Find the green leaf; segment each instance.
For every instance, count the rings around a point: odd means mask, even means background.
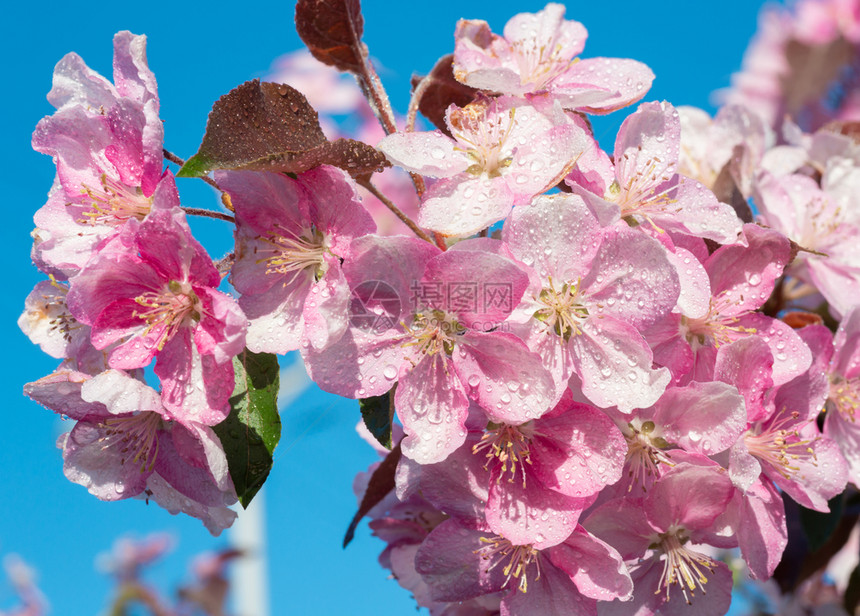
[[[808,542],[810,552],[814,552],[824,546],[837,528],[844,509],[844,500],[843,495],[839,494],[828,502],[830,513],[824,513],[800,507],[800,522]]]
[[[279,367],[276,355],[263,353],[255,354],[246,349],[233,360],[235,375],[235,388],[230,400],[231,412],[225,421],[213,428],[219,437],[226,453],[229,469],[240,503],[246,508],[267,478],[273,463],[273,453],[281,434],[281,424],[277,404],[277,395],[279,387]]]
[[[179,170],[176,175],[178,177],[201,177],[206,175],[212,167],[213,162],[210,160],[203,154],[196,154],[188,159],[185,163]]]
[[[379,443],[387,449],[392,449],[391,428],[394,410],[393,401],[393,389],[382,395],[360,399],[359,404],[364,424]]]

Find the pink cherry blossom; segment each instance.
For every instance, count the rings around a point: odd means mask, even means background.
[[[479,523],[471,525],[452,519],[444,522],[433,530],[424,541],[415,556],[415,567],[429,587],[433,599],[439,601],[461,601],[502,591],[501,614],[505,616],[530,612],[558,616],[571,613],[596,615],[596,600],[627,599],[630,595],[632,585],[618,554],[613,548],[579,527],[564,541],[545,549],[515,543],[486,529]]]
[[[463,429],[471,397],[496,419],[518,423],[535,418],[548,411],[558,398],[548,373],[520,339],[505,331],[493,331],[502,323],[519,300],[527,284],[527,276],[512,259],[504,256],[505,247],[499,241],[487,239],[465,240],[443,254],[426,242],[409,238],[381,238],[369,236],[356,241],[354,260],[344,264],[344,272],[357,301],[362,297],[356,293],[370,285],[387,289],[397,301],[384,329],[367,331],[358,320],[335,343],[320,352],[308,349],[306,357],[310,375],[324,389],[340,395],[357,398],[384,394],[397,382],[395,405],[407,435],[403,443],[404,454],[425,464],[441,460],[462,444],[467,432]],[[378,315],[392,306],[365,306]]]
[[[216,173],[217,183],[229,194],[236,213],[236,260],[232,268],[231,283],[242,294],[238,303],[250,320],[247,336],[248,348],[255,352],[285,353],[300,348],[303,341],[320,350],[337,339],[346,328],[350,292],[342,271],[341,261],[351,257],[351,241],[376,230],[373,221],[361,205],[353,183],[344,171],[328,166],[320,166],[298,176],[295,180],[280,174],[263,172],[223,171]]]
[[[520,96],[547,91],[566,108],[591,113],[607,113],[634,103],[646,94],[654,78],[653,73],[643,64],[634,60],[607,58],[573,59],[583,50],[587,34],[585,27],[577,21],[564,20],[565,6],[551,2],[538,13],[520,13],[509,20],[504,29],[504,37],[493,34],[485,20],[460,20],[455,33],[454,75],[460,81],[475,88]]]
[[[146,366],[157,356],[155,371],[161,380],[165,406],[178,417],[213,425],[224,419],[229,411],[227,401],[233,390],[232,358],[244,348],[245,318],[232,298],[215,289],[220,283],[220,275],[203,249],[191,235],[183,211],[176,207],[154,210],[142,223],[132,220],[125,225],[122,232],[111,240],[73,281],[66,301],[75,319],[92,327],[92,343],[102,350],[114,344],[107,361],[112,368],[131,369]],[[153,198],[178,205],[178,199],[172,179],[168,177],[159,187]]]
[[[836,442],[847,464],[849,481],[857,485],[860,481],[860,429],[857,424],[857,413],[860,408],[860,307],[855,307],[848,313],[840,324],[834,338],[824,326],[809,326],[799,332],[816,352],[815,367],[827,375],[827,395],[824,434]]]
[[[419,211],[418,222],[422,227],[448,235],[471,235],[506,217],[513,205],[528,203],[532,197],[545,191],[559,183],[588,145],[584,130],[548,101],[534,101],[538,108],[508,96],[491,100],[482,99],[461,109],[452,105],[447,111],[446,121],[454,138],[450,138],[438,131],[424,133],[398,132],[383,139],[378,146],[391,161],[407,170],[427,176],[442,178],[428,188]]]
[[[76,420],[75,426],[57,441],[63,451],[64,471],[68,479],[85,487],[99,499],[111,501],[134,497],[150,491],[154,475],[168,483],[170,488],[204,508],[224,510],[237,499],[227,468],[227,461],[218,438],[209,427],[193,422],[175,421],[172,413],[165,408],[160,395],[145,384],[117,370],[110,370],[94,377],[71,371],[61,371],[25,386],[25,393],[49,408]]]
[[[741,223],[731,206],[720,202],[708,188],[696,181],[679,175],[678,166],[681,128],[678,113],[669,103],[645,102],[623,122],[616,139],[614,177],[607,178],[608,188],[604,194],[595,194],[576,183],[578,177],[572,176],[565,180],[572,190],[583,197],[602,224],[609,224],[622,218],[631,222],[644,223],[659,231],[670,231],[707,238],[722,243],[734,243],[741,228]]]
[[[630,417],[618,416],[618,422],[627,441],[625,472],[629,479],[615,486],[629,491],[634,488],[647,490],[659,477],[676,464],[674,460],[680,451],[707,456],[714,455],[731,448],[746,428],[747,420],[743,398],[734,386],[717,382],[701,383],[693,382],[686,387],[670,387],[652,407],[634,411]]]
[[[780,232],[747,223],[742,229],[747,246],[740,244],[722,246],[707,257],[703,265],[708,274],[710,301],[707,313],[695,319],[673,314],[645,334],[655,347],[655,359],[658,364],[673,366],[676,379],[685,375],[701,381],[711,380],[718,349],[722,346],[752,335],[758,336],[769,345],[774,359],[772,378],[777,385],[787,382],[806,371],[812,359],[810,351],[790,326],[757,311],[768,299],[791,256],[790,243]],[[690,359],[680,361],[682,354]]]
[[[47,98],[58,110],[39,123],[33,136],[33,146],[36,150],[53,156],[57,166],[57,179],[46,204],[36,214],[35,221],[44,240],[38,248],[41,257],[46,263],[71,275],[83,267],[99,243],[116,234],[126,221],[132,219],[142,220],[151,210],[153,194],[163,172],[163,126],[159,116],[159,103],[154,76],[147,66],[145,51],[146,38],[121,31],[114,39],[114,72],[115,86],[87,67],[79,56],[69,53],[56,67],[53,86]]]
[[[654,322],[674,308],[679,295],[678,276],[660,243],[645,235],[624,227],[601,229],[581,198],[574,195],[554,195],[537,198],[530,207],[516,208],[504,227],[504,236],[515,256],[532,269],[530,284],[521,303],[510,319],[513,329],[539,354],[560,388],[566,387],[568,379],[575,373],[581,381],[584,395],[598,407],[618,406],[623,412],[649,406],[659,398],[669,381],[668,369],[652,369],[652,352],[637,330]]]
[[[730,547],[736,540],[726,540],[715,532],[714,523],[726,510],[734,494],[732,483],[722,469],[680,463],[660,479],[643,499],[624,498],[610,501],[592,512],[583,524],[587,529],[617,549],[623,558],[636,563],[631,573],[635,587],[632,603],[614,603],[606,608],[609,614],[687,614],[691,604],[697,613],[718,616],[726,613],[731,599],[731,575],[726,565],[687,545],[707,543],[723,547]]]
[[[855,304],[860,296],[860,217],[853,210],[853,203],[841,205],[835,198],[820,188],[813,179],[800,175],[792,175],[777,178],[763,171],[756,181],[756,200],[765,222],[786,235],[808,251],[801,252],[787,273],[813,286],[823,294],[836,314],[843,315]]]
[[[820,366],[813,365],[807,372],[772,391],[762,409],[749,409],[750,424],[742,437],[731,450],[729,468],[734,483],[741,489],[748,489],[762,474],[802,506],[819,511],[829,511],[827,501],[844,490],[848,475],[848,468],[836,442],[819,431],[816,419],[829,393],[827,376]]]

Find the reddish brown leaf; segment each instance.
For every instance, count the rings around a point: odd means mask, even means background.
[[[852,139],[855,144],[860,144],[860,122],[854,121],[833,121],[824,126],[823,129],[826,130],[844,135]]]
[[[463,108],[474,100],[479,91],[456,80],[453,74],[453,55],[449,54],[439,59],[429,75],[423,78],[415,76],[412,80],[413,90],[421,87],[419,106],[419,111],[438,128],[450,137],[450,133],[445,121],[445,112],[449,105],[454,104]]]
[[[809,325],[819,325],[823,324],[823,318],[819,315],[814,313],[802,311],[787,312],[782,318],[783,323],[784,322],[794,329],[800,329]]]
[[[185,163],[178,175],[184,177],[198,177],[216,169],[250,170],[300,173],[321,164],[327,164],[343,168],[353,175],[364,175],[372,173],[388,164],[384,156],[374,148],[361,142],[345,139],[329,142],[320,128],[317,114],[301,93],[287,85],[264,83],[254,80],[237,87],[216,102],[209,116],[206,133],[198,152]]]
[[[733,161],[742,154],[737,151],[743,146],[737,146],[735,149],[735,158],[725,164],[714,182],[713,191],[718,200],[732,206],[739,218],[745,223],[753,222],[753,214],[749,205],[740,190],[735,179],[735,175],[732,173]]]
[[[359,0],[297,0],[295,19],[298,34],[314,57],[324,63],[345,71],[360,73],[367,56],[367,48],[361,41],[363,30],[363,21]]]
[[[399,442],[390,452],[374,472],[370,479],[367,489],[363,497],[359,508],[352,520],[344,537],[343,547],[347,546],[353,538],[355,530],[363,517],[395,488],[395,474],[401,455],[401,447]]]

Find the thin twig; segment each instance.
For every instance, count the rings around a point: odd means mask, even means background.
[[[379,120],[387,136],[388,135],[397,132],[397,129],[393,110],[386,92],[370,60],[364,54],[360,54],[362,61],[362,72],[358,74],[359,82],[372,109]]]
[[[413,132],[421,100],[423,97],[425,92],[432,82],[428,75],[423,78],[417,85],[413,91],[410,101],[406,121],[406,132]]]
[[[186,214],[207,217],[230,222],[235,224],[235,218],[227,214],[202,208],[198,208],[182,206],[180,207]]]
[[[369,178],[362,178],[357,180],[359,184],[368,190],[384,204],[405,224],[420,238],[432,244],[436,242],[428,235],[413,221],[407,216],[389,199],[376,188],[372,183]]]
[[[169,151],[163,148],[163,154],[166,159],[181,167],[185,164],[186,161]],[[208,176],[197,176],[202,180],[220,192],[224,192],[223,191],[214,180]]]

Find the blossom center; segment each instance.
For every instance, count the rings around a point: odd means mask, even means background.
[[[546,324],[546,332],[551,331],[568,341],[574,336],[582,333],[581,327],[582,323],[588,316],[588,310],[580,303],[579,294],[579,280],[575,283],[564,283],[558,290],[550,278],[549,286],[542,290],[536,300],[544,306],[535,312],[534,317],[538,320]]]
[[[317,280],[323,276],[326,270],[326,265],[324,257],[327,251],[325,237],[317,228],[304,229],[298,235],[279,225],[276,230],[261,238],[268,248],[255,247],[254,252],[258,256],[257,263],[265,263],[266,269],[266,274],[292,275],[289,281],[283,284],[288,285],[299,275],[303,272],[307,272]]]
[[[829,401],[835,406],[836,410],[852,422],[855,422],[855,416],[860,405],[860,377],[856,377],[852,379],[847,379],[836,376],[831,376],[830,383],[830,388]]]
[[[135,302],[141,306],[142,310],[134,310],[133,316],[141,319],[146,322],[146,327],[142,335],[146,336],[155,331],[158,339],[157,348],[160,352],[166,343],[170,339],[183,327],[200,321],[202,314],[202,305],[193,290],[190,283],[171,280],[165,287],[158,291],[152,291],[146,292],[134,298]]]
[[[512,148],[506,146],[506,142],[515,124],[515,109],[511,109],[506,113],[488,114],[487,103],[473,103],[461,109],[453,109],[449,116],[449,123],[453,135],[460,145],[457,149],[464,152],[472,163],[465,171],[476,176],[486,175],[489,179],[500,176],[503,169],[512,164]]]
[[[526,464],[531,465],[530,450],[530,444],[533,434],[533,421],[520,425],[514,425],[490,423],[488,428],[484,433],[480,441],[473,446],[472,450],[474,454],[484,453],[487,461],[483,468],[487,469],[489,465],[495,461],[501,464],[501,472],[496,481],[501,481],[502,476],[509,472],[510,476],[508,481],[512,483],[519,472],[522,479],[522,486],[526,488]]]
[[[122,456],[120,464],[124,465],[127,461],[140,467],[141,473],[153,470],[158,451],[158,432],[165,426],[161,414],[151,411],[142,411],[133,415],[112,417],[104,420],[105,435],[99,440],[104,444],[101,448],[118,447]]]
[[[737,316],[731,317],[723,316],[722,312],[737,303],[722,293],[718,297],[711,297],[708,313],[704,316],[697,319],[682,317],[682,323],[688,343],[693,347],[710,346],[717,348],[724,344],[728,344],[740,338],[757,333],[755,329],[736,325],[739,319]]]
[[[812,446],[819,438],[806,439],[801,435],[799,430],[802,424],[796,423],[799,413],[795,411],[790,413],[783,413],[782,417],[757,434],[750,430],[745,434],[745,443],[750,454],[772,466],[786,479],[791,479],[800,471],[802,463],[810,463],[817,466],[817,460],[815,452]]]
[[[679,586],[686,603],[690,606],[698,588],[702,595],[706,594],[705,585],[708,581],[705,571],[713,573],[716,563],[710,558],[698,552],[691,550],[684,545],[688,540],[685,529],[681,528],[670,528],[668,532],[660,534],[657,542],[651,548],[658,549],[664,554],[664,568],[658,585],[665,590],[667,603],[670,599],[670,593],[673,585]],[[657,593],[661,592],[658,587]]]
[[[522,86],[531,86],[531,91],[539,91],[545,88],[547,84],[567,70],[573,62],[563,54],[564,46],[552,40],[539,41],[533,38],[516,40],[511,45],[511,50],[518,67]]]
[[[109,177],[103,173],[100,178],[100,187],[92,188],[85,184],[81,186],[81,193],[83,197],[83,204],[90,208],[83,213],[83,217],[77,221],[82,224],[119,226],[132,218],[143,220],[151,209],[152,197],[145,197],[140,187],[130,187],[117,180]]]
[[[486,561],[491,561],[486,571],[492,570],[501,563],[505,563],[502,573],[506,576],[504,587],[508,586],[512,579],[517,581],[517,586],[521,592],[527,592],[530,570],[534,570],[536,574],[533,579],[536,580],[540,579],[539,551],[530,544],[526,545],[514,545],[509,540],[498,536],[490,538],[481,537],[479,541],[485,545],[474,552]]]
[[[628,178],[624,185],[619,184],[617,180],[611,184],[604,198],[619,205],[621,211],[620,216],[627,219],[628,223],[638,224],[633,216],[641,216],[658,231],[663,232],[653,221],[651,217],[671,214],[674,210],[669,208],[678,201],[668,195],[678,187],[677,182],[670,182],[673,176],[663,175],[658,175],[657,167],[662,161],[658,156],[652,156]],[[630,154],[624,153],[620,167],[626,166]]]
[[[805,224],[799,229],[800,233],[798,243],[806,249],[828,253],[835,247],[844,242],[849,241],[854,234],[854,228],[845,221],[841,207],[833,205],[830,200],[823,196],[815,196],[805,207],[806,217]]]
[[[41,301],[27,308],[26,314],[32,328],[39,322],[47,321],[49,335],[60,335],[67,343],[72,341],[72,332],[82,326],[70,313],[66,304],[66,295],[69,288],[60,283],[51,275],[50,279],[52,291],[42,294]]]
[[[407,329],[411,339],[403,346],[416,346],[420,354],[433,356],[440,353],[443,358],[452,355],[456,341],[456,336],[462,334],[465,330],[454,317],[440,310],[430,310],[425,312],[420,312],[416,314],[411,324]]]
[[[664,451],[671,448],[671,444],[664,439],[655,423],[651,421],[642,422],[638,419],[628,424],[627,429],[623,431],[628,447],[626,460],[629,470],[628,474],[629,478],[628,492],[632,490],[633,485],[637,483],[645,490],[649,478],[661,475],[659,465],[664,464],[670,467],[675,465]]]

